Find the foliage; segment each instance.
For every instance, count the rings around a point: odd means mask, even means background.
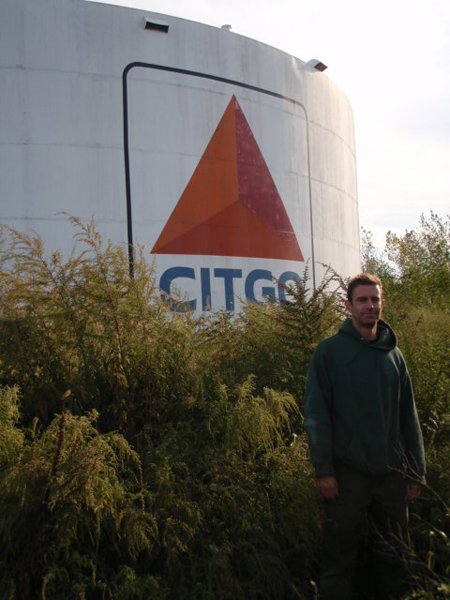
[[[156,293],[151,269],[142,257],[135,262],[136,277],[130,280],[127,255],[122,248],[109,245],[103,248],[101,239],[91,222],[87,227],[73,219],[79,230],[77,238],[88,250],[66,260],[57,252],[46,258],[41,240],[11,231],[12,242],[1,255],[3,269],[0,275],[1,302],[0,351],[2,358],[0,378],[4,383],[18,382],[24,399],[23,413],[26,423],[37,416],[45,425],[61,407],[60,398],[68,392],[67,403],[77,414],[95,408],[100,412],[100,426],[107,430],[119,430],[131,438],[142,426],[143,417],[157,428],[163,412],[171,410],[172,400],[176,395],[194,387],[195,359],[189,339],[194,335],[194,329],[188,319],[170,319],[167,304],[152,301]]]
[[[7,468],[2,469],[0,477],[1,492],[0,505],[3,517],[0,523],[2,551],[0,580],[4,597],[30,598],[35,597],[84,597],[88,590],[114,588],[114,566],[121,566],[121,561],[133,559],[143,550],[151,548],[157,535],[157,526],[151,514],[145,510],[146,492],[142,482],[139,459],[122,436],[113,433],[101,435],[94,426],[97,415],[95,411],[86,416],[76,417],[66,410],[60,415],[56,416],[40,436],[21,436],[21,443],[15,443],[14,453]],[[17,396],[7,389],[1,392],[2,405],[14,412]],[[3,424],[10,429],[10,440],[16,432],[12,421]]]
[[[178,600],[271,599],[287,600],[312,597],[321,518],[302,425],[303,388],[311,355],[319,340],[335,332],[342,318],[342,282],[330,270],[316,290],[311,289],[307,270],[301,282],[286,289],[288,301],[248,305],[236,319],[225,313],[196,319],[188,313],[173,312],[154,284],[152,268],[143,251],[136,253],[134,279],[129,278],[127,253],[120,247],[104,244],[92,223],[85,225],[72,218],[82,250],[65,259],[58,252],[47,256],[41,240],[7,229],[0,253],[0,505],[0,599],[77,598]],[[442,236],[441,221],[435,216],[417,232],[409,232],[408,241],[390,236],[391,254],[382,261],[374,248],[366,250],[374,271],[382,272],[391,301],[386,315],[396,328],[414,380],[430,464],[429,486],[412,519],[418,564],[424,565],[415,594],[443,587],[447,556],[444,498],[449,498],[448,357],[445,353],[449,325],[442,265],[436,256],[444,251],[433,235]],[[429,234],[427,252],[434,257],[425,270],[415,241]],[[418,303],[413,309],[400,301],[406,290]],[[407,256],[418,258],[412,287],[411,261]]]
[[[424,435],[428,467],[427,486],[423,494],[423,501],[418,504],[412,514],[412,528],[416,549],[413,562],[420,575],[416,591],[410,598],[435,598],[444,597],[448,586],[444,579],[450,575],[449,515],[450,481],[449,459],[450,455],[450,414],[449,391],[450,357],[448,350],[450,331],[450,218],[443,219],[431,211],[429,219],[422,216],[417,230],[408,231],[402,236],[389,232],[386,237],[386,247],[383,253],[375,249],[367,231],[363,235],[363,268],[381,277],[384,285],[386,300],[385,317],[394,327],[399,339],[399,344],[404,354],[413,380],[417,405]]]
[[[312,353],[320,340],[332,334],[337,330],[343,315],[341,297],[339,290],[341,283],[334,272],[329,268],[322,281],[315,289],[311,289],[307,268],[301,281],[286,287],[286,295],[290,300],[279,303],[269,302],[265,304],[249,303],[237,319],[221,314],[204,333],[208,347],[207,360],[215,366],[227,383],[240,381],[250,373],[255,376],[255,384],[260,392],[265,386],[289,391],[302,407],[305,378]],[[330,289],[336,290],[330,294]]]
[[[362,241],[362,259],[364,270],[375,273],[382,278],[389,304],[394,307],[392,312],[405,313],[412,307],[428,307],[434,310],[450,310],[450,217],[442,218],[431,211],[429,217],[421,216],[418,229],[406,231],[402,236],[389,231],[386,236],[386,245],[384,251],[380,252],[374,246],[370,232],[363,230]]]
[[[430,305],[436,308],[450,308],[450,274],[449,270],[450,252],[450,216],[444,220],[431,211],[429,219],[422,215],[420,221],[420,227],[416,230],[406,231],[402,237],[389,231],[386,237],[386,251],[388,259],[396,265],[399,283],[402,287],[402,291],[418,304],[422,303]]]

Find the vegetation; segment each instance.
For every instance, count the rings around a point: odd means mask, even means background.
[[[57,253],[46,256],[41,240],[6,229],[0,253],[0,534],[0,599],[97,599],[214,600],[313,598],[321,517],[302,427],[303,388],[310,357],[320,339],[335,332],[343,316],[338,277],[329,272],[317,290],[310,289],[308,276],[291,290],[290,301],[249,305],[237,319],[224,314],[198,319],[172,311],[153,283],[152,270],[143,253],[136,258],[134,279],[129,279],[127,255],[121,248],[103,244],[93,225],[72,219],[83,251],[66,259]],[[418,229],[401,237],[388,234],[386,255],[378,255],[366,234],[363,252],[365,265],[384,277],[389,302],[386,317],[396,328],[413,377],[425,435],[429,466],[429,485],[422,500],[414,506],[412,560],[416,580],[413,598],[445,598],[450,551],[445,521],[450,490],[448,376],[450,371],[446,351],[449,328],[449,223],[432,214]]]
[[[448,504],[450,497],[450,412],[449,389],[450,359],[448,342],[450,333],[450,217],[442,218],[431,211],[429,218],[422,215],[418,229],[408,231],[402,236],[389,232],[386,237],[386,249],[381,253],[374,248],[369,232],[363,232],[362,255],[364,268],[379,275],[383,281],[386,296],[385,319],[392,324],[399,338],[399,345],[405,356],[414,386],[416,400],[425,440],[428,472],[427,477],[428,486],[424,491],[422,500],[414,505],[411,517],[414,550],[412,561],[417,590],[410,597],[422,600],[450,597],[450,557],[449,528],[450,508]]]

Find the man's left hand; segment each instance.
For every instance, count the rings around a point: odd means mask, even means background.
[[[408,484],[406,488],[406,498],[407,502],[413,501],[414,500],[420,497],[421,491],[421,486],[417,484]]]

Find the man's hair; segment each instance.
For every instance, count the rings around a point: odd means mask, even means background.
[[[381,293],[382,291],[382,283],[380,279],[376,276],[371,274],[365,273],[361,273],[351,278],[348,284],[347,289],[347,298],[349,302],[352,302],[353,294],[354,289],[359,285],[379,285]]]

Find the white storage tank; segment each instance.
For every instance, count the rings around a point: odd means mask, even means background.
[[[103,237],[126,246],[144,245],[155,264],[157,281],[164,294],[180,293],[187,308],[237,311],[242,300],[262,300],[266,295],[284,296],[282,284],[299,278],[307,264],[316,284],[329,264],[344,277],[359,271],[359,236],[353,120],[349,102],[313,61],[307,63],[266,45],[222,29],[164,15],[79,0],[2,0],[0,7],[0,222],[23,231],[40,233],[49,249],[72,250],[74,233],[63,211],[87,221],[93,217]]]

